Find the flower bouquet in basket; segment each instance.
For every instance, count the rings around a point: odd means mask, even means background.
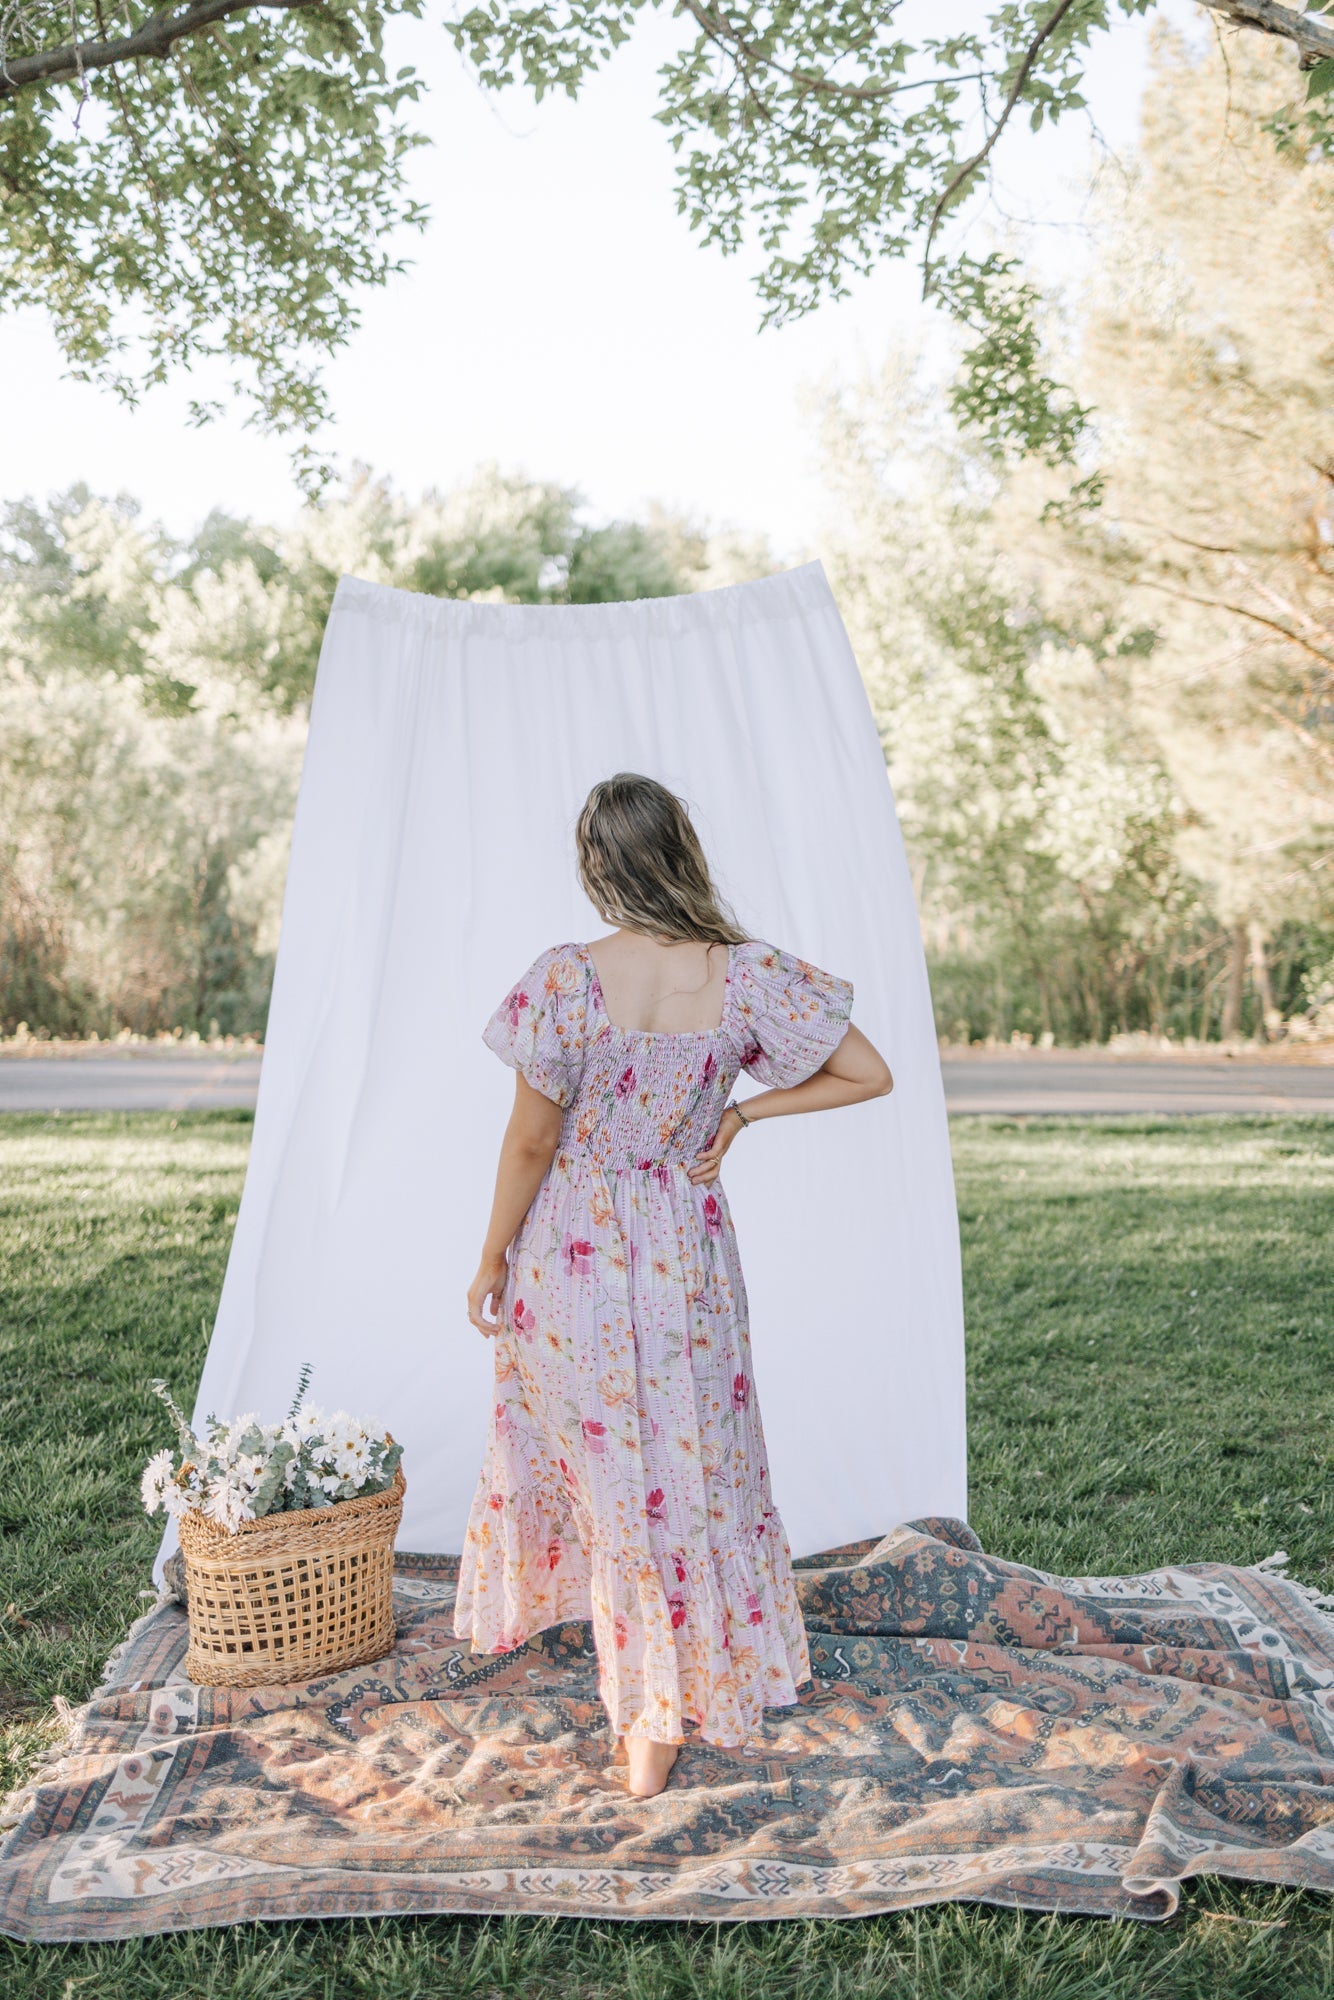
[[[249,1686],[304,1681],[383,1657],[393,1646],[392,1561],[404,1490],[400,1447],[383,1427],[304,1405],[312,1371],[306,1365],[285,1420],[264,1425],[252,1414],[225,1422],[211,1415],[198,1437],[162,1381],[152,1384],[176,1422],[179,1445],[154,1455],[143,1475],[141,1494],[149,1514],[163,1509],[177,1520],[185,1568],[190,1640],[185,1667],[190,1680],[217,1685]]]

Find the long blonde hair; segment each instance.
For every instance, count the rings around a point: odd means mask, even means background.
[[[604,921],[662,939],[741,943],[747,938],[714,886],[704,852],[684,801],[656,780],[633,772],[620,772],[593,785],[575,825],[578,871],[584,891]]]

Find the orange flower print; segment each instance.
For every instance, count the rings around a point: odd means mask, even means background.
[[[599,1395],[604,1404],[614,1406],[629,1399],[636,1391],[636,1381],[632,1370],[620,1367],[606,1369],[598,1379],[597,1387]]]
[[[602,1186],[593,1191],[590,1201],[590,1212],[593,1222],[603,1228],[615,1221],[615,1206],[606,1188]]]
[[[582,969],[571,956],[559,955],[553,959],[547,970],[544,981],[545,992],[554,995],[571,994],[582,981]]]

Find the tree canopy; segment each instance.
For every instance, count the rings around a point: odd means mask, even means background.
[[[385,68],[384,31],[393,14],[422,14],[422,0],[120,0],[113,14],[102,0],[7,0],[0,8],[0,283],[9,302],[44,307],[72,371],[131,397],[202,356],[222,356],[262,426],[295,433],[299,463],[313,480],[321,465],[311,441],[328,413],[320,364],[356,327],[358,295],[402,267],[390,241],[427,218],[407,190],[407,157],[422,140],[419,76]],[[884,259],[918,257],[924,285],[967,331],[956,409],[1000,450],[1016,445],[1055,464],[1076,465],[1088,412],[1048,369],[1034,324],[1039,297],[1013,257],[965,250],[960,226],[984,195],[1007,128],[1021,118],[1037,130],[1084,108],[1084,77],[1114,16],[1148,14],[1157,0],[1005,0],[963,33],[908,34],[898,0],[676,0],[679,46],[660,71],[659,118],[678,157],[678,203],[693,231],[726,254],[754,248],[762,320],[777,323],[834,296]],[[481,0],[445,23],[484,86],[574,95],[663,0]],[[1334,151],[1329,110],[1334,77],[1334,0],[1298,12],[1269,0],[1202,0],[1217,21],[1285,41],[1295,53],[1292,98],[1273,119],[1275,142]]]
[[[357,324],[357,296],[402,266],[385,247],[389,232],[425,219],[405,188],[406,156],[420,140],[404,123],[404,108],[420,89],[411,75],[387,76],[382,51],[387,9],[373,0],[231,6],[217,0],[160,13],[128,4],[116,10],[130,32],[109,38],[101,0],[88,7],[51,0],[13,0],[0,13],[0,287],[8,304],[44,307],[73,375],[100,382],[128,400],[205,357],[222,357],[263,428],[295,434],[299,470],[316,464],[308,441],[329,414],[320,367]],[[71,21],[98,27],[97,40],[69,39]],[[191,412],[200,421],[217,411],[196,401]],[[396,11],[414,11],[418,0],[392,0]]]

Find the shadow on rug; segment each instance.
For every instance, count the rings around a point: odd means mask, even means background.
[[[456,1558],[399,1558],[396,1651],[377,1665],[290,1689],[202,1690],[184,1680],[185,1613],[167,1604],[138,1621],[95,1697],[76,1714],[66,1755],[28,1788],[0,1855],[0,1930],[27,1940],[95,1940],[264,1919],[449,1912],[512,1912],[704,1921],[866,1915],[943,1900],[978,1900],[1030,1909],[1166,1918],[1192,1873],[1334,1889],[1334,1624],[1298,1586],[1267,1570],[1201,1565],[1115,1579],[1061,1579],[989,1557],[962,1523],[934,1520],[797,1565],[815,1677],[795,1706],[767,1711],[764,1740],[745,1753],[720,1752],[689,1735],[665,1792],[648,1801],[627,1794],[597,1690],[589,1628],[557,1627],[516,1652],[483,1658],[463,1652],[450,1634]]]

